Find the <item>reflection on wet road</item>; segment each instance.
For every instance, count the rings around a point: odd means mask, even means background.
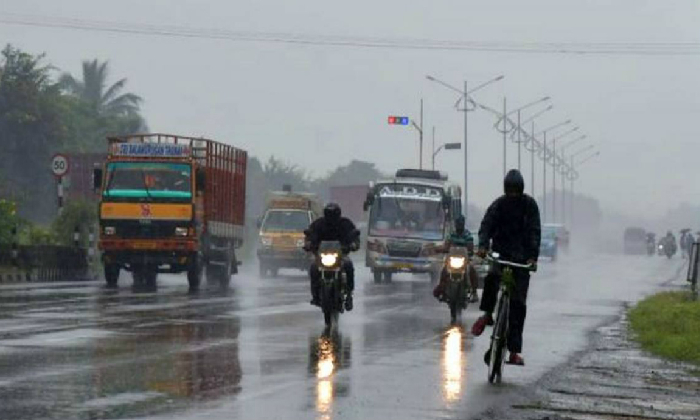
[[[251,274],[238,275],[227,292],[207,288],[196,294],[188,294],[185,279],[163,275],[156,293],[134,291],[126,284],[116,291],[107,291],[98,284],[32,284],[0,285],[0,419],[119,419],[123,418],[240,419],[316,418],[325,420],[349,418],[414,419],[463,417],[472,415],[502,401],[508,393],[530,383],[585,344],[585,332],[617,311],[621,302],[636,299],[673,274],[679,263],[655,259],[637,259],[597,256],[593,265],[590,258],[571,258],[556,265],[545,265],[532,281],[526,337],[527,368],[506,368],[503,386],[487,386],[485,368],[479,357],[485,350],[488,334],[475,341],[468,330],[478,313],[473,306],[464,314],[462,326],[449,326],[449,310],[431,297],[431,286],[424,277],[400,276],[394,283],[377,285],[368,281],[369,273],[360,269],[354,311],[341,316],[339,329],[324,331],[321,311],[308,305],[308,281],[300,274],[262,280]]]

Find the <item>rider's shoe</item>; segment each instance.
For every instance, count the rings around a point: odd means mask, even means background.
[[[442,293],[435,297],[441,302],[447,302],[448,300],[445,294]]]
[[[487,325],[493,325],[494,322],[492,316],[489,314],[485,314],[476,321],[472,327],[472,334],[475,336],[480,336],[484,330]]]
[[[317,297],[313,297],[311,301],[310,302],[311,305],[316,306],[321,306],[321,302],[320,301]]]
[[[348,311],[352,311],[353,307],[353,296],[350,292],[349,294],[347,294],[345,301],[345,309]]]
[[[510,365],[522,366],[526,365],[524,360],[519,354],[511,352],[509,358],[506,363]]]

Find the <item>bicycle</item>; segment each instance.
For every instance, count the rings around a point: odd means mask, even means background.
[[[501,382],[503,365],[505,357],[509,327],[510,298],[515,286],[515,281],[513,268],[524,269],[533,272],[537,270],[536,264],[520,264],[505,260],[501,260],[499,253],[492,253],[486,258],[490,263],[495,264],[500,267],[501,276],[500,289],[500,296],[497,303],[496,316],[494,323],[489,350],[485,353],[485,362],[489,365],[488,374],[488,383]]]

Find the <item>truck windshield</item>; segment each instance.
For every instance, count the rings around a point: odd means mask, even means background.
[[[262,228],[262,232],[299,232],[304,230],[309,227],[310,219],[307,211],[292,211],[272,210],[267,212]]]
[[[440,200],[420,198],[377,197],[371,209],[369,225],[369,236],[378,236],[421,239],[435,241],[440,240],[444,237],[445,223],[445,214]]]
[[[192,198],[191,167],[187,164],[156,162],[112,162],[107,165],[107,184],[103,193],[104,197],[120,199],[136,199],[140,201],[171,201],[188,200]]]

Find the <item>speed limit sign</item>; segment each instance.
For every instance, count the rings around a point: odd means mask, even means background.
[[[69,171],[69,161],[67,156],[61,154],[57,154],[52,158],[51,165],[51,169],[53,173],[56,177],[62,177],[66,175]]]

